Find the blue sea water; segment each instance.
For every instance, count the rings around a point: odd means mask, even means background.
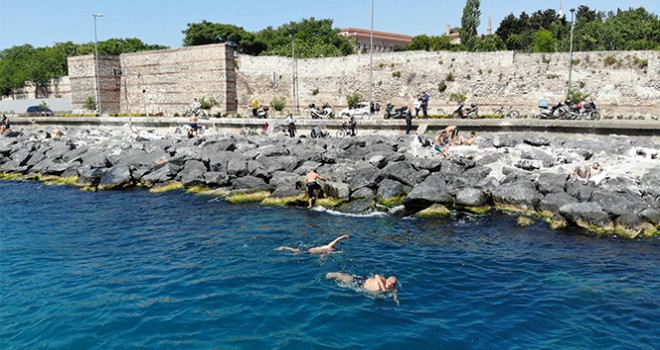
[[[516,226],[514,217],[496,213],[482,216],[456,215],[450,220],[432,221],[386,217],[351,217],[293,208],[267,208],[256,205],[232,205],[212,198],[177,192],[156,195],[141,191],[91,193],[64,186],[48,186],[38,183],[0,182],[0,349],[502,349],[656,349],[660,343],[660,240],[652,239],[633,241],[588,237],[552,231],[542,223],[523,228]],[[399,306],[390,298],[377,298],[325,279],[326,272],[341,271],[359,275],[382,274],[400,277]],[[275,251],[281,245],[299,247],[324,244],[345,233],[352,236],[336,245],[342,252],[321,256]]]

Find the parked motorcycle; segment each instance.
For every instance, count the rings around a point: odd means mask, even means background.
[[[386,109],[384,113],[384,119],[401,119],[409,117],[411,117],[411,112],[409,111],[407,106],[405,106],[398,108],[394,109],[394,105],[390,103],[388,103]]]
[[[579,119],[585,118],[591,120],[599,120],[601,116],[597,109],[597,105],[591,100],[589,102],[582,104],[578,104],[579,112]]]
[[[317,108],[314,103],[313,103],[309,105],[310,109],[310,116],[314,119],[334,119],[335,115],[333,110],[329,104],[325,103],[322,107],[323,108]]]
[[[268,110],[269,112],[269,107],[267,106],[264,107],[257,110],[257,118],[267,118],[269,117]]]
[[[458,108],[451,114],[452,118],[469,118],[473,119],[477,117],[478,115],[478,107],[476,104],[472,104],[469,108],[464,109],[464,104],[460,104]]]

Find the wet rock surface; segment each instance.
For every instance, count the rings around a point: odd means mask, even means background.
[[[137,139],[122,130],[102,131],[68,128],[63,139],[46,138],[42,132],[25,132],[9,137],[0,137],[0,175],[22,175],[26,178],[49,175],[75,178],[74,185],[94,190],[114,190],[137,186],[155,188],[177,183],[187,187],[199,187],[231,193],[269,192],[269,199],[298,198],[294,205],[306,205],[306,198],[303,177],[310,168],[315,168],[323,178],[321,196],[332,198],[327,204],[344,213],[363,214],[403,205],[398,215],[413,215],[426,209],[441,206],[454,210],[462,210],[472,207],[494,207],[533,215],[538,214],[551,220],[579,226],[600,234],[617,234],[628,237],[656,234],[660,223],[660,160],[638,155],[636,147],[659,151],[658,141],[611,135],[574,138],[544,134],[484,134],[471,146],[455,146],[448,149],[453,160],[446,160],[426,142],[433,136],[386,136],[372,135],[341,139],[328,138],[322,139],[257,136],[209,135],[192,139],[161,138]],[[573,181],[570,176],[576,165],[589,165],[595,161],[601,162],[606,172],[596,181]]]

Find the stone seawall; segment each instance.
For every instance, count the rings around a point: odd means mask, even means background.
[[[105,113],[183,114],[195,98],[215,99],[220,104],[210,112],[248,115],[250,101],[254,96],[265,106],[276,99],[283,100],[289,112],[297,106],[293,98],[294,70],[297,76],[298,106],[302,114],[308,114],[308,104],[328,102],[338,110],[347,106],[346,95],[360,94],[365,100],[369,97],[370,55],[362,54],[332,58],[294,59],[285,57],[241,55],[224,44],[209,45],[99,57],[99,73],[103,106]],[[466,95],[468,104],[475,103],[481,106],[481,114],[487,114],[495,107],[512,105],[523,114],[536,114],[539,100],[546,99],[552,102],[563,99],[567,91],[569,57],[568,53],[536,54],[520,54],[509,51],[481,53],[459,52],[417,52],[376,53],[373,57],[373,97],[376,102],[411,106],[415,97],[423,91],[430,93],[430,113],[435,114],[448,114],[456,107],[450,100],[451,93]],[[660,51],[627,51],[623,52],[574,52],[572,87],[592,96],[605,116],[658,115],[660,110]],[[93,55],[69,57],[69,77],[74,111],[84,112],[83,104],[89,96],[96,97],[95,70]]]
[[[322,197],[317,204],[343,213],[364,214],[381,211],[397,217],[448,218],[452,212],[485,213],[495,208],[534,219],[543,219],[556,228],[576,226],[586,229],[579,232],[603,235],[618,235],[630,238],[656,235],[660,226],[660,144],[652,138],[642,137],[584,135],[578,138],[535,133],[516,134],[482,133],[473,145],[449,147],[450,160],[445,159],[431,147],[431,141],[425,135],[405,135],[393,136],[371,135],[340,139],[336,138],[313,139],[305,137],[289,138],[279,134],[246,137],[221,134],[206,134],[190,139],[180,136],[166,136],[121,129],[76,128],[64,127],[64,137],[55,140],[43,129],[24,130],[0,137],[0,180],[38,180],[50,183],[67,183],[89,190],[116,190],[140,186],[155,192],[176,188],[219,196],[231,202],[258,201],[265,205],[307,206],[303,177],[310,168],[315,168],[325,178]],[[576,166],[589,166],[596,161],[603,165],[604,171],[598,179],[573,181],[570,175]]]
[[[450,113],[456,107],[449,99],[451,92],[465,94],[469,102],[483,106],[482,113],[489,113],[490,107],[513,105],[524,114],[536,113],[539,100],[559,101],[566,95],[567,87],[569,54],[565,53],[541,54],[520,54],[508,51],[483,53],[453,52],[402,52],[374,54],[373,95],[375,100],[382,104],[390,102],[396,105],[412,105],[415,96],[426,90],[431,96],[430,113]],[[660,51],[632,51],[628,52],[574,52],[572,86],[591,96],[606,115],[647,115],[660,113]],[[357,93],[368,99],[370,62],[369,55],[354,55],[336,58],[297,59],[299,106],[304,112],[309,103],[328,102],[337,108],[346,107],[346,95]],[[293,64],[291,58],[277,57],[258,57],[239,55],[237,62],[237,89],[242,113],[247,113],[247,102],[254,95],[266,104],[277,97],[286,99],[289,108],[292,107]],[[442,92],[438,90],[442,81],[448,87]]]

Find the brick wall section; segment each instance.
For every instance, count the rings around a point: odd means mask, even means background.
[[[103,100],[106,111],[115,111],[152,114],[160,111],[166,115],[181,114],[192,104],[193,98],[212,98],[221,103],[212,112],[237,112],[247,116],[251,98],[256,96],[262,105],[267,105],[276,98],[286,100],[287,112],[293,108],[292,85],[292,59],[285,57],[235,55],[232,49],[222,44],[125,54],[113,60],[102,57],[101,68]],[[416,52],[376,53],[373,57],[373,97],[382,105],[391,102],[396,105],[412,105],[415,96],[423,91],[430,93],[430,113],[450,113],[456,105],[448,99],[452,92],[467,95],[467,103],[480,104],[482,113],[489,113],[494,106],[511,105],[523,113],[536,113],[539,100],[559,101],[565,96],[567,88],[569,53],[537,54],[519,54],[510,51],[487,53],[449,52]],[[574,52],[573,87],[591,95],[605,114],[657,114],[660,107],[660,51],[629,51],[625,52]],[[344,57],[304,59],[297,59],[299,102],[302,113],[308,113],[307,104],[328,102],[337,110],[346,107],[346,95],[357,93],[368,99],[370,59],[368,53]],[[68,58],[72,102],[76,110],[95,91],[93,55]],[[443,93],[437,89],[443,80],[448,87]],[[113,75],[113,70],[120,68],[122,73],[120,77]],[[454,81],[446,80],[451,72]]]
[[[90,95],[95,101],[97,98],[96,67],[94,59],[94,55],[68,57],[68,68],[71,92],[72,113],[90,113],[84,107],[85,103]],[[117,73],[121,71],[119,57],[115,56],[99,56],[99,72],[98,76],[101,95],[101,106],[104,113],[120,113],[120,75]]]

